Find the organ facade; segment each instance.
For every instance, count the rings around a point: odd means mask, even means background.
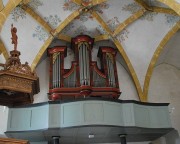
[[[67,54],[67,46],[58,46],[48,49],[48,55],[50,59],[50,71],[49,94],[49,99],[52,100],[71,98],[90,97],[102,97],[119,99],[120,92],[117,74],[116,61],[115,57],[117,52],[114,48],[107,46],[99,47],[98,56],[100,60],[100,69],[97,65],[97,61],[92,61],[92,52],[94,41],[94,39],[86,35],[80,35],[71,39],[71,48],[73,51],[75,56],[74,61],[71,62],[71,69],[64,69],[64,61]]]

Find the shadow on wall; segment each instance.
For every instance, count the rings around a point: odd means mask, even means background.
[[[150,143],[151,144],[180,144],[180,138],[177,130],[174,130],[170,132],[164,136]]]

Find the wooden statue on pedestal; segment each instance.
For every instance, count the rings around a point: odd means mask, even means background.
[[[11,106],[18,106],[28,104],[33,102],[33,95],[38,93],[39,91],[39,79],[36,74],[35,72],[32,72],[30,67],[27,62],[25,64],[21,64],[19,56],[21,54],[17,49],[18,38],[16,34],[17,30],[13,25],[11,25],[12,43],[13,45],[14,43],[14,50],[12,51],[10,51],[10,56],[6,62],[5,64],[1,64],[0,66],[4,67],[2,68],[4,69],[0,70],[0,105]]]

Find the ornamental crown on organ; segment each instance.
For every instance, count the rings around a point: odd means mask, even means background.
[[[113,48],[108,46],[103,46],[99,48],[98,55],[100,62],[101,68],[98,68],[96,61],[92,61],[92,52],[94,41],[94,39],[86,35],[80,35],[71,39],[71,48],[73,51],[75,56],[74,61],[71,62],[71,69],[64,69],[64,59],[67,55],[67,46],[58,46],[48,49],[48,55],[50,59],[50,71],[49,94],[49,99],[52,100],[71,98],[88,97],[100,97],[115,98],[115,99],[119,98],[120,93],[117,72],[116,63],[116,59],[115,59],[117,51]]]

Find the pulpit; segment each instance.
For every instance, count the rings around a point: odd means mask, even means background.
[[[35,72],[32,72],[30,67],[26,61],[25,64],[21,64],[20,57],[21,53],[17,49],[17,38],[16,34],[17,30],[13,25],[11,30],[12,36],[12,42],[14,45],[14,50],[10,51],[10,56],[8,60],[7,60],[5,64],[0,64],[2,68],[0,71],[0,105],[9,106],[13,107],[14,106],[18,106],[33,103],[33,95],[38,93],[40,91],[39,86],[39,79],[36,74]]]

